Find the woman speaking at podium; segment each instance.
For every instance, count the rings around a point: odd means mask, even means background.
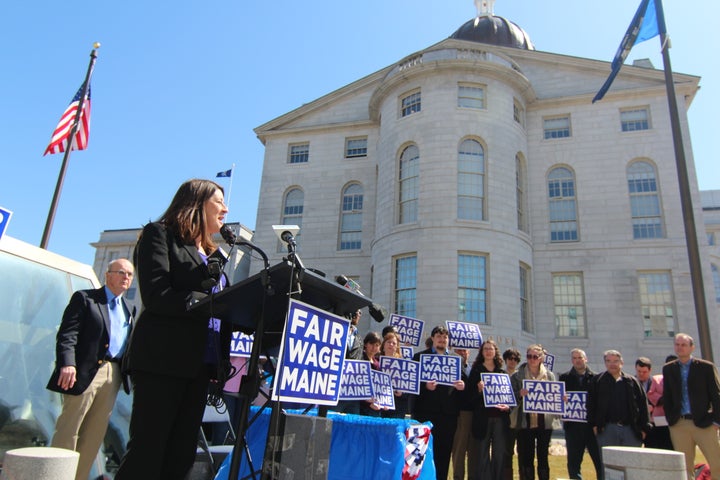
[[[159,220],[144,227],[135,249],[135,263],[143,307],[132,334],[124,366],[131,376],[134,394],[128,448],[116,476],[115,480],[182,479],[193,466],[196,450],[196,444],[210,383],[229,362],[230,326],[215,318],[201,318],[187,311],[188,300],[199,292],[210,294],[223,288],[227,281],[221,272],[226,260],[211,237],[222,228],[227,211],[222,187],[212,181],[195,179],[181,185],[168,208]]]

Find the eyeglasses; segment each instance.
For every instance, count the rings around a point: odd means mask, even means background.
[[[536,354],[527,354],[526,357],[528,360],[533,359],[531,360],[536,360],[541,358],[541,356]]]
[[[131,278],[135,275],[131,272],[129,272],[122,270],[118,270],[116,271],[108,271],[108,273],[110,273],[117,274],[121,276],[125,276],[129,278]]]

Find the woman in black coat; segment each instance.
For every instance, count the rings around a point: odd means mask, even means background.
[[[144,226],[135,251],[135,262],[143,307],[132,333],[123,368],[130,373],[134,394],[128,447],[115,480],[168,479],[183,479],[194,463],[196,444],[211,380],[224,381],[223,374],[229,362],[231,328],[219,319],[197,316],[186,309],[193,298],[219,291],[228,282],[224,276],[212,275],[208,265],[226,260],[211,238],[220,231],[226,212],[222,187],[212,181],[195,179],[185,182],[179,189],[167,210],[158,221]]]
[[[502,368],[504,363],[496,342],[488,340],[481,345],[479,354],[476,359],[469,375],[468,385],[471,389],[474,408],[473,412],[472,431],[475,442],[473,446],[474,455],[477,460],[476,464],[480,469],[475,472],[470,472],[470,478],[474,478],[486,480],[503,480],[505,448],[509,434],[510,426],[509,413],[511,408],[507,405],[485,407],[483,392],[485,385],[481,378],[481,373],[507,373]]]

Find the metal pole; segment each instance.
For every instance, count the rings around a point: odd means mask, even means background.
[[[663,8],[661,0],[655,0],[658,23],[662,48],[662,54],[674,149],[679,184],[681,204],[683,216],[694,302],[701,354],[704,359],[713,362],[713,355],[707,311],[705,292],[697,235],[685,155],[679,118],[677,102],[669,53],[669,39],[666,32]]]
[[[91,59],[88,66],[81,96],[78,106],[73,125],[69,135],[58,179],[48,215],[40,245],[40,248],[47,249],[50,234],[53,225],[61,190],[64,183],[64,179],[68,164],[73,141],[76,134],[84,103],[89,87],[89,82],[97,56],[96,51],[100,44],[95,42],[93,49],[90,54]]]

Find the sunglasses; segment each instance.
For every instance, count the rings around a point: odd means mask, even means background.
[[[536,360],[541,358],[541,356],[536,354],[527,354],[526,357],[528,359]]]

